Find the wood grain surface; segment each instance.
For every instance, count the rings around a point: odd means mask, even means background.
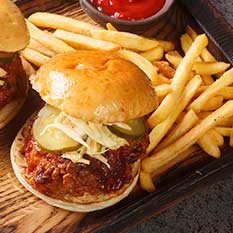
[[[39,232],[118,232],[143,220],[146,217],[157,214],[170,207],[190,195],[194,192],[204,187],[233,170],[233,161],[231,158],[232,150],[226,146],[224,149],[224,157],[217,161],[212,159],[207,156],[200,150],[196,148],[189,150],[190,158],[178,165],[162,177],[159,181],[159,188],[157,192],[148,194],[138,189],[128,198],[115,206],[104,210],[88,214],[74,213],[62,210],[48,205],[34,196],[23,188],[14,175],[11,166],[9,156],[10,146],[18,130],[23,124],[30,114],[42,104],[36,92],[30,91],[29,96],[23,108],[16,118],[4,129],[0,131],[0,167],[1,171],[0,184],[0,232],[21,232],[26,233]],[[187,9],[198,19],[197,23],[184,8],[177,2],[173,9],[165,18],[144,33],[148,36],[177,41],[185,26],[189,23],[200,32],[209,30],[213,30],[209,24],[205,28],[204,18],[204,14],[210,17],[215,17],[219,13],[211,6],[204,3],[205,1],[197,0],[194,8]],[[32,13],[38,11],[46,11],[55,12],[83,20],[84,21],[94,23],[80,8],[79,2],[75,0],[20,0],[15,2],[17,3],[26,17]],[[231,62],[232,54],[227,52],[229,48],[228,41],[222,44],[217,41],[222,41],[216,28],[216,41],[214,35],[208,33],[211,39],[210,48],[219,59]],[[221,35],[232,31],[222,19],[221,30]],[[197,14],[198,10],[203,8],[203,4],[206,8],[202,15]],[[184,5],[186,1],[181,1]]]

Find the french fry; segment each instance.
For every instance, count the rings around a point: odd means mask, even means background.
[[[175,69],[177,69],[177,68],[179,65],[182,59],[182,56],[176,51],[171,51],[167,53],[166,52],[165,56],[168,61],[172,64]]]
[[[185,32],[193,39],[191,40],[195,40],[195,38],[196,38],[198,34],[188,25],[189,26],[186,26]]]
[[[166,52],[173,51],[175,48],[175,44],[173,42],[169,41],[159,40],[155,40],[160,44],[157,46],[161,46],[163,48],[164,52]]]
[[[224,143],[224,139],[222,135],[214,128],[208,131],[208,132],[211,136],[215,142],[215,144],[219,146],[223,146]]]
[[[202,75],[202,78],[205,85],[210,85],[214,83],[214,79],[209,75]]]
[[[153,83],[154,85],[158,84],[162,82],[159,77],[157,73],[157,71],[155,67],[147,60],[142,56],[141,55],[134,52],[130,51],[123,49],[125,50],[121,50],[117,51],[117,54],[124,59],[128,60],[137,65],[148,77]]]
[[[21,55],[20,57],[22,62],[23,67],[26,73],[27,77],[29,77],[34,74],[36,73],[36,71],[30,63]]]
[[[181,34],[180,41],[182,49],[184,52],[184,53],[188,53],[187,52],[191,46],[193,42],[192,38],[187,34],[186,33],[182,35]]]
[[[167,84],[171,84],[172,80],[173,79],[170,79],[164,76],[163,74],[159,73],[158,74],[158,79],[152,80],[152,84],[154,85]]]
[[[233,83],[233,68],[223,74],[222,77],[217,80],[211,85],[196,99],[193,102],[189,107],[189,109],[193,109],[197,112],[201,110],[204,104],[213,97],[218,94],[219,91],[223,88]]]
[[[26,21],[30,34],[31,38],[37,40],[46,47],[57,53],[62,53],[75,51],[75,50],[64,42],[45,32],[41,30],[34,25],[28,21]]]
[[[209,52],[207,48],[203,49],[203,50],[201,54],[201,59],[202,57],[203,61],[210,62],[215,62],[216,60],[214,56]]]
[[[198,112],[197,114],[200,119],[203,119],[210,115],[212,113],[210,110],[209,112],[207,111],[203,112]]]
[[[180,121],[173,129],[156,149],[158,151],[164,148],[170,144],[171,144],[176,140],[187,132],[195,125],[198,123],[199,119],[198,117],[193,110],[189,110],[183,117]]]
[[[101,30],[92,30],[91,32],[91,36],[96,39],[113,42],[114,43],[118,44],[127,49],[138,51],[147,51],[159,46],[159,42],[158,42],[154,40],[148,39],[141,36],[126,32],[115,31]]]
[[[50,58],[34,50],[27,48],[25,49],[21,52],[21,54],[22,56],[31,63],[39,67],[49,60]]]
[[[141,52],[141,56],[142,56],[148,60],[151,61],[157,61],[162,59],[163,55],[164,52],[162,47],[161,46],[157,46],[159,47],[156,47],[150,50],[146,51],[142,53]]]
[[[223,102],[223,97],[221,96],[217,96],[213,97],[206,102],[202,105],[201,111],[211,111],[215,110],[221,106],[222,106]]]
[[[154,192],[156,189],[151,176],[150,173],[145,173],[147,172],[140,171],[140,184],[141,188],[142,188],[148,192]]]
[[[226,87],[222,89],[218,92],[218,95],[222,96],[224,99],[233,99],[233,87],[231,86],[227,86],[229,87]]]
[[[110,23],[107,23],[106,26],[107,30],[115,31],[119,31]]]
[[[26,47],[34,50],[35,50],[49,57],[55,56],[56,54],[55,52],[50,49],[49,49],[36,40],[32,38],[31,37],[29,45]]]
[[[201,59],[202,57],[203,61],[216,61],[215,57],[209,52],[207,48],[204,48],[201,54]],[[193,39],[191,40],[195,40],[196,36],[197,38],[197,33],[189,26],[186,27],[186,33]]]
[[[220,158],[221,154],[220,150],[218,146],[215,142],[213,138],[208,133],[208,132],[202,136],[197,142],[197,143],[202,149],[204,151],[209,155],[215,158]]]
[[[201,80],[200,76],[195,76],[187,85],[184,91],[180,97],[179,99],[179,103],[174,110],[168,115],[164,121],[154,127],[149,134],[149,137],[150,143],[147,149],[147,153],[150,153],[158,144],[166,134],[168,131],[172,126],[181,112],[183,111],[190,101],[195,94],[201,84],[202,80]]]
[[[172,86],[173,90],[175,90],[179,91],[183,89],[186,84],[188,80],[187,80],[190,76],[189,77],[189,72],[191,72],[193,65],[203,49],[207,46],[208,42],[208,41],[207,37],[203,34],[203,35],[198,36],[181,62],[177,70],[173,79]]]
[[[228,118],[223,119],[221,122],[219,122],[218,126],[233,127],[233,117],[230,117]]]
[[[229,100],[221,107],[207,117],[183,136],[176,141],[176,142],[147,158],[142,161],[142,168],[144,172],[152,173],[157,172],[161,169],[168,163],[177,158],[182,152],[186,150],[195,143],[196,143],[199,138],[203,136],[206,132],[217,125],[222,119],[227,118],[233,116],[233,100]]]
[[[170,85],[168,84],[160,84],[162,85],[158,85],[154,87],[154,89],[156,93],[156,94],[158,97],[165,96],[172,91]]]
[[[170,67],[169,63],[168,63],[165,61],[155,61],[151,63],[156,66],[158,68],[158,72],[162,74],[166,77],[170,79],[172,79],[175,73],[175,70],[171,67]]]
[[[213,75],[218,73],[225,72],[230,66],[230,64],[222,62],[196,62],[193,67],[193,69],[197,74],[202,75]]]
[[[178,67],[173,78],[171,85],[173,92],[169,94],[165,97],[163,101],[151,116],[149,117],[148,122],[150,128],[151,128],[163,121],[167,116],[167,115],[175,109],[177,105],[176,101],[179,97],[184,88],[187,83],[191,73],[193,65],[197,58],[205,47],[206,47],[208,43],[208,38],[204,35],[200,35],[195,40]]]
[[[118,50],[121,48],[120,45],[105,41],[101,40],[94,39],[90,37],[74,33],[61,30],[58,29],[53,33],[54,37],[55,37],[64,41],[69,44],[73,47],[77,49],[90,49],[97,50],[114,51]]]
[[[38,26],[43,27],[48,27],[56,29],[61,29],[67,31],[73,32],[90,36],[96,39],[113,42],[120,45],[125,48],[142,51],[146,51],[158,46],[160,42],[142,37],[131,33],[100,29],[100,28],[84,22],[67,17],[55,14],[49,13],[38,12],[31,15],[28,20]]]
[[[218,127],[220,126],[214,128],[224,137],[230,137],[231,131],[232,131],[232,127]]]
[[[99,29],[100,28],[91,24],[64,16],[56,14],[45,12],[38,12],[33,14],[27,19],[36,26],[57,29],[61,29],[67,31],[69,31],[86,35],[90,36],[90,31]]]

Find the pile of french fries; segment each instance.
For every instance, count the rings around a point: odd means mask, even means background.
[[[215,158],[221,158],[220,148],[224,143],[224,137],[230,137],[230,146],[233,146],[233,68],[229,69],[230,65],[221,61],[217,61],[207,48],[208,40],[205,34],[199,35],[188,25],[180,40],[182,51],[178,52],[172,42],[146,38],[135,34],[117,31],[109,22],[104,29],[78,20],[55,14],[38,12],[31,15],[26,21],[31,37],[30,45],[20,53],[29,74],[34,73],[34,67],[39,67],[57,54],[83,49],[112,51],[121,57],[134,63],[149,77],[159,98],[160,106],[148,117],[148,124],[150,129],[149,138],[148,157],[144,158],[141,164],[140,181],[141,187],[150,192],[156,190],[154,180],[177,163],[191,155],[185,152],[197,143],[206,153]]]

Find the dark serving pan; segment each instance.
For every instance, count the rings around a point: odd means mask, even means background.
[[[25,120],[37,107],[41,103],[38,97],[32,90],[21,112],[13,122],[6,128],[0,132],[0,167],[1,171],[0,184],[0,232],[114,232],[120,232],[128,227],[138,223],[149,216],[156,215],[191,195],[193,193],[215,182],[219,179],[229,174],[233,171],[233,149],[225,145],[222,149],[222,157],[218,160],[212,159],[197,147],[192,150],[188,159],[179,164],[160,178],[158,185],[158,190],[154,193],[148,194],[138,189],[129,197],[120,203],[110,208],[101,211],[88,214],[73,213],[52,207],[41,201],[25,190],[18,182],[14,176],[9,159],[9,148],[14,136]],[[170,40],[178,41],[181,34],[184,30],[184,28],[188,23],[200,33],[206,32],[210,40],[209,47],[210,51],[215,55],[217,59],[226,61],[233,64],[233,28],[228,24],[224,18],[210,2],[205,0],[180,0],[175,3],[173,8],[163,20],[146,31],[144,35]],[[46,11],[55,12],[73,17],[94,23],[80,8],[79,2],[75,0],[18,0],[16,2],[23,12],[26,17],[32,13],[38,11]]]

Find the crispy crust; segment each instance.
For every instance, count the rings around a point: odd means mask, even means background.
[[[157,107],[156,95],[147,76],[134,64],[121,58],[115,54],[111,52],[79,50],[79,51],[58,55],[42,66],[37,73],[31,80],[34,89],[39,92],[43,100],[49,104],[72,116],[97,123],[111,123],[124,121],[141,117],[150,113]]]
[[[7,125],[17,114],[19,112],[25,101],[28,93],[29,88],[28,75],[29,74],[25,74],[25,75],[20,78],[22,78],[21,82],[24,82],[24,88],[25,86],[24,93],[20,93],[22,94],[22,97],[13,99],[7,104],[0,109],[0,129],[1,129]],[[25,68],[25,67],[22,63],[24,70]]]
[[[48,204],[68,210],[80,212],[88,212],[102,209],[111,206],[115,204],[127,196],[132,191],[136,184],[138,179],[139,167],[139,161],[134,164],[133,169],[133,175],[134,179],[132,180],[131,184],[124,185],[123,188],[114,193],[99,195],[98,196],[92,195],[86,193],[83,197],[75,197],[67,194],[64,198],[68,201],[62,201],[45,195],[39,192],[33,188],[29,185],[24,177],[24,171],[27,165],[24,156],[21,152],[25,142],[28,132],[27,130],[29,125],[33,119],[33,115],[32,115],[18,133],[12,145],[11,150],[11,160],[12,166],[16,176],[20,182],[24,187],[35,195],[48,203]]]

